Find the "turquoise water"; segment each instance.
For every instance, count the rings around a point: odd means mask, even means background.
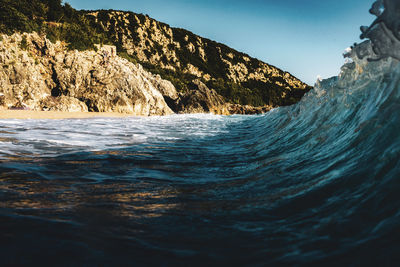
[[[274,110],[265,115],[251,116],[178,115],[166,117],[68,120],[0,120],[0,230],[1,258],[6,264],[113,265],[160,265],[165,266],[219,264],[246,265],[287,264],[369,264],[392,265],[400,260],[400,234],[398,230],[400,222],[400,68],[398,64],[384,71],[365,75],[344,85],[336,79],[324,82],[308,93],[299,104]]]

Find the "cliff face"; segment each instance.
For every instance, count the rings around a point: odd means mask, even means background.
[[[143,70],[140,65],[136,65],[115,55],[115,47],[109,46],[101,47],[97,52],[93,51],[80,52],[67,50],[62,42],[53,43],[37,34],[15,34],[11,36],[2,35],[0,45],[0,104],[7,108],[28,108],[34,110],[85,111],[113,112],[128,113],[136,115],[165,115],[174,113],[164,100],[163,95],[177,96],[176,90],[170,82],[163,80],[159,77]]]
[[[160,73],[164,77],[173,81],[179,91],[184,91],[188,89],[188,85],[195,79],[200,79],[210,88],[214,89],[231,103],[250,104],[257,106],[268,105],[276,106],[294,104],[311,88],[289,73],[234,50],[226,46],[196,35],[186,30],[174,28],[143,15],[136,14],[131,12],[111,11],[97,11],[85,13],[93,27],[99,28],[108,33],[108,38],[119,45],[121,51],[125,51],[133,60],[141,63],[152,72]]]
[[[294,104],[311,88],[290,74],[270,65],[218,43],[198,36],[186,30],[174,28],[143,15],[130,12],[112,11],[77,11],[67,4],[62,5],[60,0],[22,0],[16,1],[0,0],[0,33],[5,33],[0,39],[0,105],[13,106],[21,106],[26,105],[33,109],[56,109],[123,112],[140,115],[147,115],[196,112],[212,112],[218,114],[253,114],[267,111],[272,107]],[[19,34],[23,32],[32,34]],[[105,46],[97,44],[109,44]]]
[[[209,113],[226,115],[239,113],[244,114],[262,113],[262,109],[229,104],[221,96],[198,80],[193,81],[191,89],[184,93],[178,93],[172,83],[143,69],[140,64],[134,64],[116,54],[116,46],[98,46],[97,51],[68,51],[65,43],[58,41],[55,45],[46,38],[35,33],[26,34],[0,35],[0,108],[80,112],[90,111],[95,112],[115,112],[146,116],[155,115],[167,115],[175,113]]]

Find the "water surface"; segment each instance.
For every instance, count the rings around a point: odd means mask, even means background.
[[[264,115],[250,116],[176,115],[167,117],[57,120],[0,120],[0,255],[4,264],[111,265],[160,265],[164,266],[217,264],[248,265],[285,264],[364,265],[369,264],[392,265],[400,260],[399,242],[400,204],[400,101],[399,68],[389,73],[383,73],[340,89],[335,83],[316,87],[295,106],[276,109]]]

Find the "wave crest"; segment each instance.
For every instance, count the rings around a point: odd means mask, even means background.
[[[377,61],[381,59],[391,57],[400,60],[400,2],[397,0],[377,0],[372,6],[370,13],[377,16],[377,19],[369,26],[362,26],[361,29],[362,33],[360,37],[367,40],[360,44],[356,44],[352,47],[351,51],[345,54],[345,57],[356,58],[361,59],[368,58],[369,61]]]

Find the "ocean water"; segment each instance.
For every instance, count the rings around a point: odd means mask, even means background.
[[[393,266],[400,261],[400,65],[393,64],[385,70],[373,67],[363,75],[341,87],[338,78],[320,83],[295,106],[278,108],[264,115],[249,116],[177,115],[167,117],[57,120],[0,120],[0,255],[3,264],[85,265],[179,266],[184,265],[310,265],[366,265]]]

